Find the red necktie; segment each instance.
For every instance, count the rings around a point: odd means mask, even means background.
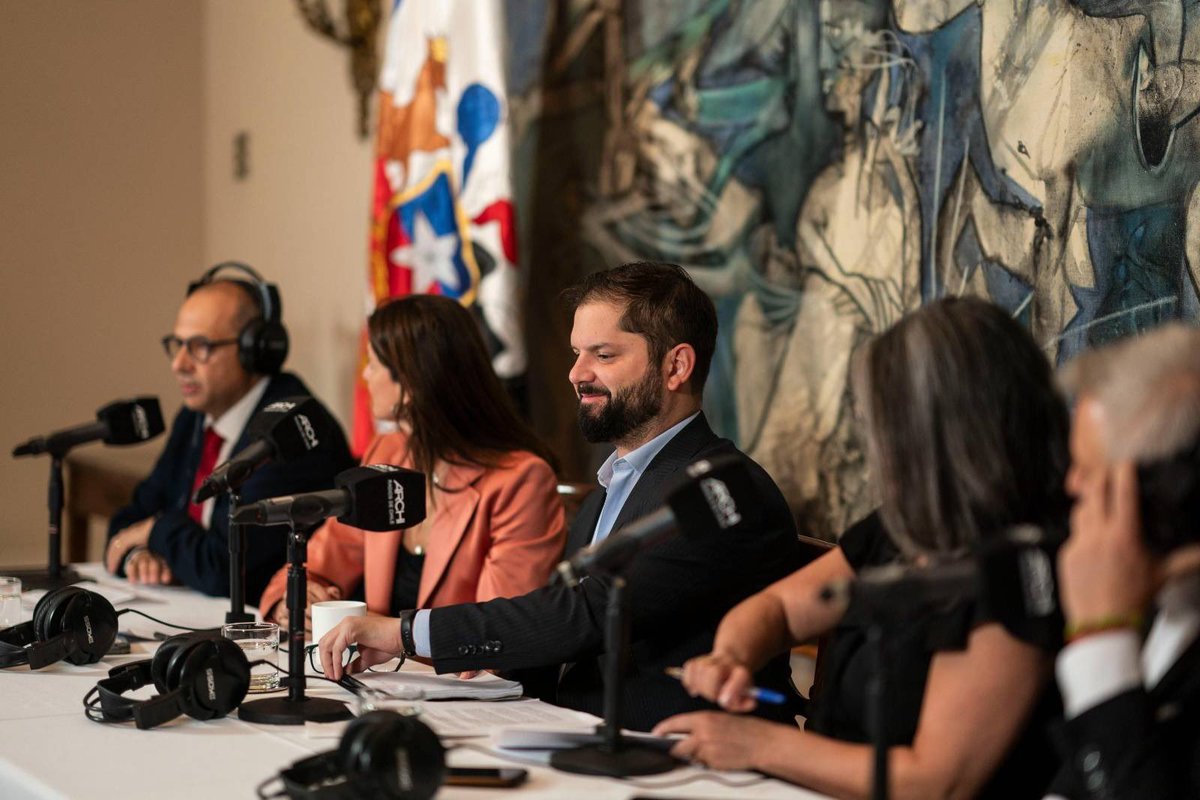
[[[189,516],[198,523],[202,523],[203,511],[203,504],[198,505],[190,501],[204,480],[210,475],[217,464],[217,459],[223,443],[222,437],[210,426],[206,429],[201,456],[192,486],[188,510]]]

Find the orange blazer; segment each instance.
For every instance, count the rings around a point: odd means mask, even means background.
[[[544,585],[565,544],[564,514],[552,468],[543,460],[527,451],[509,453],[498,467],[451,466],[436,492],[436,509],[430,501],[430,535],[419,587],[418,607],[427,608],[520,595]],[[307,564],[308,580],[340,588],[343,597],[348,597],[362,580],[369,611],[388,615],[402,531],[366,532],[330,519],[309,538]],[[378,436],[367,449],[362,463],[408,467],[407,434],[396,432]],[[264,615],[285,597],[286,566],[271,578],[258,605]]]

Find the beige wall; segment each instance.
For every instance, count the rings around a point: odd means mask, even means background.
[[[88,420],[104,401],[137,393],[169,394],[173,388],[157,340],[169,328],[182,285],[203,255],[204,208],[201,177],[201,5],[140,0],[107,3],[58,1],[6,4],[0,36],[0,256],[4,290],[0,294],[0,359],[4,376],[0,404],[0,563],[45,562],[47,459],[10,459],[9,450],[25,437]]]
[[[236,258],[247,261],[281,286],[285,318],[293,343],[289,364],[345,423],[349,423],[357,337],[365,305],[372,143],[357,137],[357,101],[350,82],[348,52],[309,30],[291,1],[206,0],[204,21],[205,143],[203,164],[205,207],[203,250],[206,261]],[[249,133],[249,178],[241,182],[233,180],[233,139],[240,130]]]
[[[179,399],[157,341],[170,327],[187,281],[216,259],[246,259],[280,285],[294,352],[288,363],[348,423],[357,331],[363,308],[371,146],[358,137],[346,53],[307,30],[291,0],[231,0],[8,3],[0,34],[0,228],[0,363],[5,368],[0,403],[0,563],[38,563],[44,559],[46,460],[8,458],[9,449],[27,436],[88,420],[101,403],[136,393],[158,393],[169,417]],[[250,174],[246,181],[233,180],[233,138],[239,130],[250,134]],[[161,445],[161,439],[144,451],[149,458]]]

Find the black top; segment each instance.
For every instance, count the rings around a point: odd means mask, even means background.
[[[419,555],[411,552],[402,543],[398,550],[389,614],[396,617],[400,611],[417,608],[421,575],[425,558],[424,554]]]
[[[915,736],[932,656],[939,651],[960,651],[966,648],[969,635],[976,626],[994,621],[984,602],[962,599],[920,617],[885,626],[888,673],[886,677],[887,739],[890,745],[910,746]],[[814,687],[806,729],[842,741],[870,743],[865,688],[871,673],[871,653],[866,646],[867,610],[853,602],[823,648],[820,683]],[[985,798],[1041,798],[1057,766],[1047,732],[1047,724],[1062,712],[1058,694],[1050,685],[1041,695],[1027,726],[978,797]],[[855,573],[867,567],[882,566],[899,559],[899,552],[888,536],[877,511],[845,531],[838,544]],[[994,698],[998,705],[1004,698]]]

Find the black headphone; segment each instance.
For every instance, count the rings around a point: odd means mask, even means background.
[[[37,602],[31,621],[0,630],[0,668],[26,664],[35,670],[65,659],[76,666],[97,662],[111,649],[118,629],[117,614],[110,602],[99,594],[74,586],[66,586],[50,591]]]
[[[1200,532],[1197,528],[1197,522],[1200,518],[1200,438],[1163,459],[1137,465],[1137,472],[1143,539],[1148,549],[1158,555],[1165,555],[1186,544],[1200,543]]]
[[[250,666],[242,650],[236,643],[212,634],[184,634],[172,637],[162,644],[151,659],[143,660],[113,668],[84,698],[85,714],[92,720],[102,722],[122,722],[132,719],[139,729],[153,728],[183,714],[199,720],[208,720],[225,716],[239,705],[249,689]],[[152,684],[160,693],[143,702],[124,697],[123,693]]]
[[[187,292],[189,296],[201,287],[213,284],[217,279],[217,273],[224,269],[237,270],[249,276],[250,280],[229,279],[251,295],[258,306],[260,316],[247,323],[238,334],[238,357],[240,365],[248,372],[265,375],[272,375],[279,372],[288,354],[289,338],[282,321],[282,307],[279,293],[276,285],[265,282],[259,274],[247,264],[234,261],[226,261],[211,267],[197,280],[189,283]]]
[[[350,722],[336,749],[300,760],[280,772],[278,778],[283,784],[283,793],[295,800],[351,800],[368,797],[383,800],[427,800],[434,796],[445,780],[445,751],[436,735],[428,726],[416,719],[389,711],[373,711]],[[260,798],[264,786],[272,782],[274,778],[259,787]]]

